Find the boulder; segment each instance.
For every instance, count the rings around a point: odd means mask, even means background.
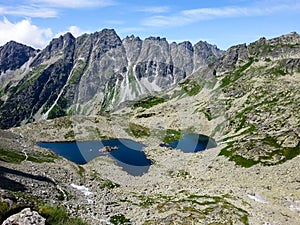
[[[11,216],[5,220],[2,224],[3,225],[14,225],[18,224],[27,225],[45,225],[45,223],[46,219],[44,218],[35,211],[31,211],[31,209],[29,208],[25,208],[20,212]]]

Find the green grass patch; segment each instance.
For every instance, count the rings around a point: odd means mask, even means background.
[[[128,219],[122,214],[118,214],[113,216],[110,218],[110,223],[114,224],[115,225],[119,225],[123,224],[130,225],[131,223],[130,224],[130,219]]]
[[[85,66],[83,61],[81,60],[79,61],[78,61],[74,70],[73,71],[69,82],[71,85],[78,84],[84,71],[84,66]]]
[[[20,163],[26,159],[24,158],[26,158],[24,153],[17,150],[5,150],[0,148],[0,161],[3,161],[11,163]],[[54,162],[54,160],[58,158],[57,156],[53,155],[46,155],[35,153],[27,153],[28,157],[28,159],[26,160],[37,163],[50,162]]]
[[[129,129],[132,134],[136,137],[146,137],[150,136],[150,129],[141,125],[140,125],[133,123],[129,123]]]
[[[66,139],[74,140],[75,138],[75,134],[74,130],[71,130],[67,132],[64,136],[65,140]]]
[[[12,93],[14,93],[18,94],[22,92],[24,90],[33,85],[36,80],[41,76],[45,69],[46,69],[47,65],[40,65],[35,67],[26,75],[27,79],[26,81],[25,79],[23,83],[21,80],[20,84],[15,87],[12,88]]]
[[[259,163],[259,161],[256,161],[252,159],[247,159],[239,155],[234,155],[230,157],[230,161],[234,161],[236,164],[246,168],[248,168]]]
[[[171,129],[167,129],[166,132],[165,137],[164,135],[163,141],[164,143],[169,144],[173,142],[181,139],[182,137],[182,132],[180,131],[175,130]]]
[[[249,61],[245,64],[244,65],[239,67],[234,71],[228,74],[221,80],[221,84],[220,86],[221,88],[225,87],[239,79],[242,75],[243,70],[244,71],[251,66],[254,61],[254,59],[253,58],[249,58]]]
[[[189,96],[193,96],[198,94],[200,91],[202,87],[202,86],[195,81],[190,79],[186,79],[184,82],[180,83],[179,84],[179,85],[185,93],[189,95]]]
[[[137,107],[147,108],[147,109],[159,104],[163,103],[164,101],[165,103],[165,99],[161,97],[154,96],[150,96],[150,97],[145,98],[138,101],[133,104],[133,108],[139,108]]]
[[[61,206],[51,205],[45,205],[38,207],[38,211],[42,217],[46,218],[46,223],[52,225],[88,225],[80,218],[73,218],[69,216],[65,208]]]
[[[102,181],[100,185],[101,189],[102,188],[112,189],[120,187],[120,184],[115,183],[108,179],[106,179]]]

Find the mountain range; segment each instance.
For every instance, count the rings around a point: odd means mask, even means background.
[[[151,37],[142,40],[134,35],[121,40],[114,30],[105,29],[92,34],[84,34],[76,39],[69,33],[52,40],[46,48],[40,51],[12,41],[1,47],[0,51],[1,71],[0,81],[1,99],[0,105],[1,127],[6,128],[31,122],[36,120],[76,114],[93,115],[116,108],[122,103],[129,100],[134,100],[144,95],[162,91],[176,84],[205,66],[216,61],[224,52],[218,49],[217,47],[201,41],[193,46],[190,42],[175,43],[168,43],[165,38]]]
[[[130,221],[134,224],[284,224],[298,225],[300,221],[299,165],[300,141],[300,35],[294,32],[270,39],[260,38],[252,43],[235,45],[224,51],[211,44],[200,41],[194,45],[187,41],[180,43],[168,43],[165,38],[151,37],[142,40],[134,35],[121,40],[114,30],[105,29],[92,34],[85,34],[76,38],[69,33],[52,40],[46,48],[39,50],[11,41],[0,48],[0,163],[0,222],[16,220],[24,215],[23,210],[12,219],[7,217],[26,207],[36,210],[52,225],[52,216],[65,214],[72,217],[82,217],[86,223],[76,220],[71,224],[126,224]],[[51,151],[37,146],[37,142],[72,142],[80,149],[80,141],[92,140],[100,143],[112,139],[136,141],[145,145],[143,151],[152,164],[142,176],[132,176],[124,171],[112,159],[100,155],[82,166],[63,158],[55,156]],[[196,153],[186,153],[169,148],[168,143],[179,141],[186,134],[200,134],[215,139],[216,146]],[[89,158],[97,154],[99,150],[81,148],[83,155]],[[67,153],[75,154],[67,149]]]

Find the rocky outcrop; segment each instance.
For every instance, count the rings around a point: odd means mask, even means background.
[[[46,219],[44,218],[35,211],[31,211],[31,209],[29,208],[25,208],[20,212],[11,216],[5,220],[2,224],[3,225],[14,225],[18,224],[27,225],[45,225],[45,223]]]

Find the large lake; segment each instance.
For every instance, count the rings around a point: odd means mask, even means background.
[[[41,147],[50,149],[59,155],[69,160],[81,165],[86,163],[97,157],[102,156],[107,156],[114,159],[118,166],[122,167],[124,171],[134,176],[140,176],[147,172],[148,172],[149,168],[152,163],[146,156],[142,149],[147,146],[140,143],[130,140],[126,139],[112,139],[114,140],[93,141],[71,142],[38,142],[37,144]],[[117,149],[109,152],[98,151],[106,146]]]

